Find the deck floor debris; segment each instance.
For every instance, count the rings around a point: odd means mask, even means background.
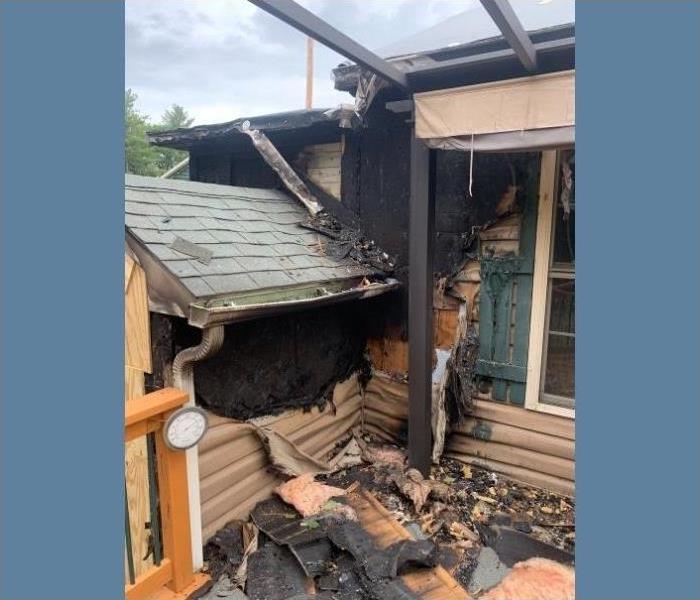
[[[356,465],[329,474],[316,476],[316,481],[346,491],[319,505],[317,513],[303,515],[277,495],[256,505],[250,517],[260,531],[258,550],[248,557],[248,577],[244,592],[249,599],[379,600],[500,598],[516,589],[527,597],[561,600],[556,594],[573,592],[573,570],[575,542],[575,504],[572,499],[503,478],[496,474],[446,458],[433,468],[429,478],[419,480],[401,463],[402,449],[376,445],[371,439],[365,457],[391,456],[392,461]],[[233,522],[217,533],[205,547],[206,566],[214,581],[234,581],[243,555],[241,523]],[[220,589],[215,598],[233,597],[235,585]]]

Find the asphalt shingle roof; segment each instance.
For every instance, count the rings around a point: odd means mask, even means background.
[[[196,297],[222,296],[291,286],[352,279],[372,272],[368,269],[349,259],[338,260],[322,254],[323,236],[300,226],[307,217],[306,211],[295,200],[278,190],[237,187],[130,175],[125,176],[125,225],[136,240],[158,258],[162,265]],[[187,242],[195,244],[202,256],[189,252]],[[180,251],[170,247],[178,239]]]

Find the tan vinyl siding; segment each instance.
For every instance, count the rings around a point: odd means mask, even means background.
[[[304,166],[305,171],[307,175],[313,182],[335,198],[341,200],[341,161],[342,147],[340,142],[334,143],[314,145],[305,147],[300,156],[299,160]]]
[[[250,511],[257,502],[268,497],[283,480],[267,470],[269,462],[265,451],[258,437],[250,429],[233,420],[210,415],[210,428],[199,446],[200,489],[202,505],[202,525],[204,542],[228,522],[235,519],[247,519]],[[302,450],[319,459],[326,459],[338,442],[347,437],[352,429],[360,423],[361,407],[361,397],[356,376],[337,385],[334,392],[335,415],[329,407],[322,412],[315,408],[308,412],[293,410],[255,422],[268,426],[285,435]]]
[[[575,466],[574,458],[575,446],[574,420],[529,410],[520,407],[477,399],[475,414],[449,436],[446,447],[446,454],[461,461],[488,469],[515,479],[573,497],[575,490],[574,476]]]
[[[573,420],[479,398],[474,415],[447,436],[446,455],[461,461],[499,473],[509,478],[570,496],[575,493],[574,474],[575,431]],[[376,372],[366,388],[365,429],[387,441],[394,442],[406,431],[408,406],[408,384],[394,381],[382,374]]]

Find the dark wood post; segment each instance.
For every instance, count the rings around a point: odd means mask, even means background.
[[[410,174],[411,180],[409,246],[409,315],[408,322],[409,344],[409,399],[408,444],[409,464],[427,477],[431,463],[432,433],[431,429],[433,329],[432,325],[434,228],[435,205],[434,198],[434,152],[412,134]]]

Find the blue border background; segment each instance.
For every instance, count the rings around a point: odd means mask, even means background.
[[[699,351],[699,247],[700,87],[700,2],[577,2],[577,258],[577,444],[576,451],[577,527],[577,600],[700,599],[700,472]]]
[[[123,596],[123,319],[123,158],[124,10],[122,2],[0,1],[0,59],[2,63],[1,179],[2,199],[0,250],[2,264],[1,349],[2,412],[0,416],[1,488],[0,598],[7,600],[33,599],[112,600]]]
[[[123,593],[122,486],[122,327],[124,15],[122,2],[4,2],[0,3],[0,59],[2,63],[2,202],[0,248],[2,269],[0,462],[2,469],[0,599],[31,599],[112,600]],[[577,443],[577,576],[579,600],[700,599],[698,382],[699,238],[698,169],[700,162],[698,2],[578,2],[577,97],[578,238]]]

